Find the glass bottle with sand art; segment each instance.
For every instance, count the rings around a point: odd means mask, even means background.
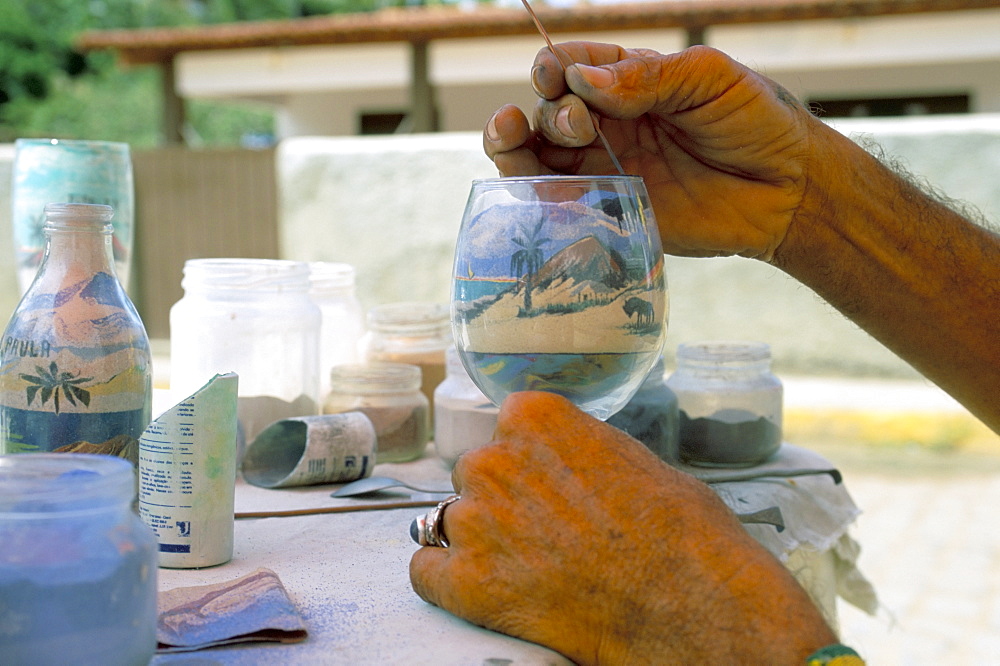
[[[137,463],[138,439],[150,421],[151,381],[151,358],[148,338],[140,318],[116,276],[111,250],[113,208],[108,206],[85,204],[50,204],[46,206],[46,246],[39,270],[10,320],[0,345],[0,451],[7,453],[41,451],[101,453],[122,457]]]
[[[498,178],[473,181],[457,244],[453,275],[452,322],[456,348],[473,380],[496,405],[512,391],[541,390],[561,394],[595,417],[606,419],[626,404],[659,358],[665,336],[668,304],[662,247],[642,178],[630,176],[547,176],[526,178]]]

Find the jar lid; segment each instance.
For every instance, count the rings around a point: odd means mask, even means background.
[[[450,311],[449,306],[439,303],[425,302],[403,302],[378,306],[370,310],[367,316],[369,328],[386,332],[434,332],[450,329]]]
[[[342,289],[355,286],[355,267],[347,263],[325,262],[309,262],[309,277],[311,289],[321,291]]]
[[[711,341],[707,342],[681,343],[677,349],[677,360],[681,361],[699,363],[722,364],[732,363],[736,364],[751,363],[769,360],[771,356],[770,346],[766,343],[749,341]]]
[[[399,393],[419,390],[423,374],[419,366],[402,363],[386,363],[335,365],[330,372],[331,391],[354,394]]]
[[[309,287],[309,267],[307,263],[287,260],[235,258],[188,259],[184,264],[182,286],[186,291],[193,288],[218,289],[237,289],[242,291],[263,290],[278,292],[306,292]]]

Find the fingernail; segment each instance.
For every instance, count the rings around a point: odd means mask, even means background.
[[[498,141],[500,137],[496,125],[496,115],[494,114],[489,120],[485,129],[485,133],[488,140],[493,142]]]
[[[582,78],[590,85],[595,88],[606,88],[614,82],[614,74],[610,71],[603,68],[577,64],[575,66]]]
[[[536,94],[540,94],[540,86],[538,81],[538,77],[545,69],[539,66],[534,66],[531,71],[530,79],[532,87]]]
[[[554,123],[557,130],[564,136],[571,139],[576,139],[576,134],[571,125],[569,117],[572,107],[568,106],[564,106],[558,110],[555,116]]]

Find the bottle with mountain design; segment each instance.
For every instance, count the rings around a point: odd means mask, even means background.
[[[103,205],[58,203],[45,206],[45,252],[35,279],[20,302],[0,340],[0,453],[45,452],[104,453],[137,462],[139,438],[151,419],[151,356],[147,333],[133,305],[116,276],[111,251],[113,208]]]

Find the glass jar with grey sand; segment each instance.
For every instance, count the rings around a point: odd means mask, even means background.
[[[771,353],[768,344],[756,342],[699,342],[681,344],[677,350],[675,371],[666,384],[677,396],[679,410],[680,456],[682,461],[693,465],[745,467],[763,463],[779,449],[782,437],[782,409],[783,391],[781,382],[771,371]]]

